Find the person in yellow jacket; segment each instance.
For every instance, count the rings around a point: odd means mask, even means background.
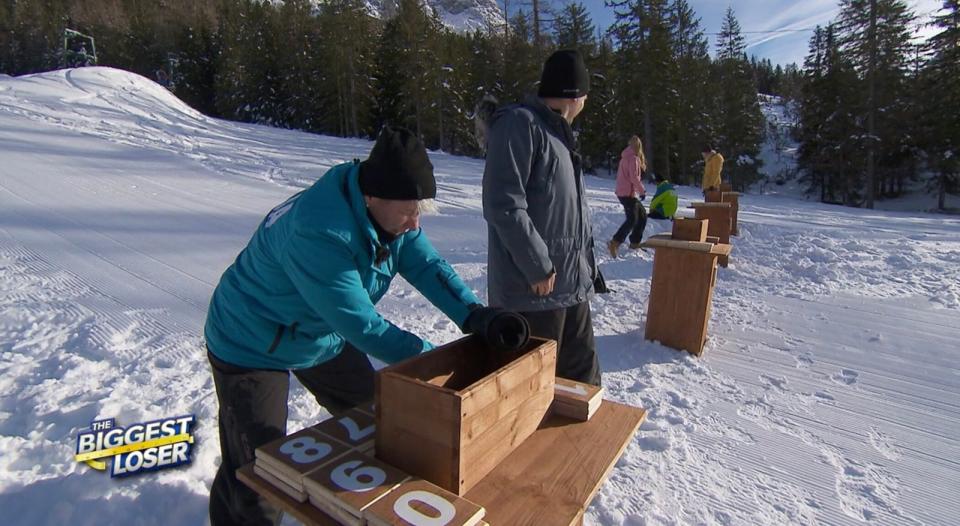
[[[702,188],[703,192],[714,190],[719,190],[721,182],[721,173],[724,160],[723,156],[714,150],[713,146],[708,144],[703,147],[702,154],[705,164],[702,182]]]

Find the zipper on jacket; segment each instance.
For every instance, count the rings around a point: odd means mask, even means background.
[[[267,352],[267,354],[273,354],[280,342],[283,334],[286,328],[284,325],[279,325],[274,339],[272,343]]]

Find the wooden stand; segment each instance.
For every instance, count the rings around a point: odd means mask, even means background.
[[[678,217],[674,219],[672,230],[672,239],[677,240],[681,240],[701,242],[705,242],[708,234],[708,221],[704,220]]]
[[[493,352],[474,337],[467,337],[379,371],[376,377],[376,457],[412,475],[423,478],[457,495],[463,495],[492,470],[534,431],[545,417],[554,398],[556,358],[556,341],[533,338],[527,347],[515,353]]]
[[[708,236],[713,236],[718,238],[720,244],[729,244],[730,240],[731,226],[732,222],[731,217],[731,212],[732,208],[730,203],[722,202],[696,202],[691,204],[691,208],[694,208],[696,219],[705,219],[709,221],[708,230]],[[729,255],[721,255],[718,260],[719,265],[723,267],[727,267],[729,259]]]
[[[715,191],[705,192],[705,199],[706,203],[717,202],[731,203],[731,224],[730,235],[738,235],[738,221],[739,199],[739,193],[731,190],[724,190],[724,188],[731,186],[727,183],[723,183],[720,191]]]
[[[590,421],[581,422],[557,415],[549,415],[531,435],[471,489],[464,497],[469,501],[485,508],[484,521],[490,524],[519,526],[552,525],[568,526],[581,523],[584,512],[632,438],[646,415],[645,410],[605,400]],[[251,463],[237,470],[237,478],[276,506],[307,525],[332,526],[339,523],[308,502],[298,502],[256,474]]]
[[[652,283],[648,303],[645,336],[646,340],[656,340],[669,347],[687,351],[699,356],[703,351],[711,309],[713,291],[716,281],[718,258],[729,256],[732,247],[728,244],[674,240],[669,236],[650,237],[643,245],[655,249]]]

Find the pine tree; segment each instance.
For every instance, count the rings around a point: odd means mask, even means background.
[[[520,101],[527,95],[536,92],[536,84],[539,78],[542,64],[537,58],[537,54],[532,42],[532,33],[526,15],[520,10],[511,21],[511,30],[505,42],[502,77],[503,81],[503,102],[513,102]]]
[[[609,172],[616,168],[623,140],[616,126],[618,109],[616,88],[618,72],[615,66],[616,62],[613,42],[608,38],[598,37],[595,55],[590,57],[587,66],[591,74],[591,88],[586,107],[578,125],[581,129],[580,138],[580,146],[584,161],[584,169],[593,172],[602,168]]]
[[[763,135],[763,118],[758,101],[757,92],[745,53],[745,42],[740,31],[740,27],[732,8],[728,8],[718,37],[716,74],[717,108],[717,135],[713,140],[727,160],[724,165],[724,171],[735,188],[741,190],[759,179],[758,171],[760,167],[759,150]]]
[[[611,30],[619,42],[618,65],[621,69],[619,77],[619,101],[621,109],[618,127],[625,135],[619,140],[624,146],[631,135],[638,135],[642,137],[647,160],[648,172],[669,174],[669,160],[671,156],[670,137],[675,124],[671,110],[675,105],[675,89],[676,67],[671,46],[670,12],[666,0],[628,0],[611,4],[615,7],[616,20]]]
[[[929,164],[936,174],[929,188],[936,192],[938,209],[945,210],[947,193],[960,193],[960,124],[957,117],[960,113],[960,3],[956,0],[945,0],[940,11],[934,18],[934,26],[940,30],[929,39],[929,48],[933,55],[922,74],[923,97],[921,101],[922,107],[922,119],[926,124],[925,144],[929,157]]]
[[[216,103],[218,111],[227,118],[249,122],[272,124],[282,122],[282,114],[280,93],[281,77],[278,59],[279,52],[276,43],[279,28],[276,23],[277,15],[273,5],[251,0],[245,0],[236,4],[222,3],[220,15],[222,20],[223,50],[218,62],[216,83],[218,95]]]
[[[820,201],[831,203],[857,204],[862,198],[862,172],[854,169],[862,147],[857,139],[863,130],[855,113],[858,84],[857,76],[849,59],[841,51],[832,25],[825,28],[817,27],[810,41],[810,51],[804,63],[804,80],[800,102],[799,167],[804,171],[808,194],[819,192]]]
[[[440,21],[434,16],[428,15],[421,0],[400,0],[396,16],[386,23],[377,54],[377,91],[378,117],[380,122],[408,127],[422,138],[428,147],[438,147],[442,117],[439,107],[438,77],[441,67],[438,54],[439,36],[441,32]]]
[[[322,107],[317,117],[323,122],[322,129],[329,133],[341,136],[370,136],[376,133],[376,127],[372,120],[371,110],[375,105],[375,88],[371,80],[374,70],[376,48],[380,31],[380,24],[367,14],[362,0],[332,0],[320,6],[319,19],[318,50],[319,70],[315,73],[319,81],[318,93],[312,94]],[[355,38],[364,34],[369,38]]]
[[[175,94],[190,106],[207,115],[219,116],[215,103],[216,63],[222,44],[214,10],[205,9],[202,5],[195,4],[196,8],[184,19],[186,23],[175,37],[174,49],[169,54],[174,58],[166,64],[166,72],[170,78]]]
[[[909,26],[914,18],[903,0],[842,0],[837,25],[843,51],[849,56],[864,84],[863,94],[865,103],[860,110],[867,123],[867,132],[864,137],[866,182],[865,206],[872,209],[878,193],[899,168],[902,131],[902,124],[893,119],[901,112],[898,106],[906,100],[904,86],[911,47]]]
[[[5,16],[0,25],[2,32],[0,43],[4,47],[0,52],[0,64],[5,72],[13,74],[28,74],[57,68],[61,66],[63,39],[63,30],[69,24],[71,5],[67,0],[19,0],[15,2],[6,2],[2,12]]]
[[[577,49],[585,57],[592,57],[595,52],[596,45],[594,33],[595,29],[591,17],[582,3],[570,3],[561,10],[554,23],[556,46],[561,49]]]
[[[677,68],[673,87],[676,91],[675,123],[673,138],[674,144],[672,150],[675,154],[674,167],[671,171],[672,179],[680,183],[687,184],[695,182],[696,165],[700,158],[700,148],[703,138],[714,136],[707,115],[712,107],[710,96],[712,92],[708,85],[710,61],[707,42],[700,24],[687,0],[674,0],[670,7],[671,17],[673,59]]]

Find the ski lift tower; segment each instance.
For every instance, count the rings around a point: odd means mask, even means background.
[[[64,42],[64,54],[65,66],[69,67],[97,65],[98,61],[94,38],[93,37],[69,28],[65,28],[63,36]]]

